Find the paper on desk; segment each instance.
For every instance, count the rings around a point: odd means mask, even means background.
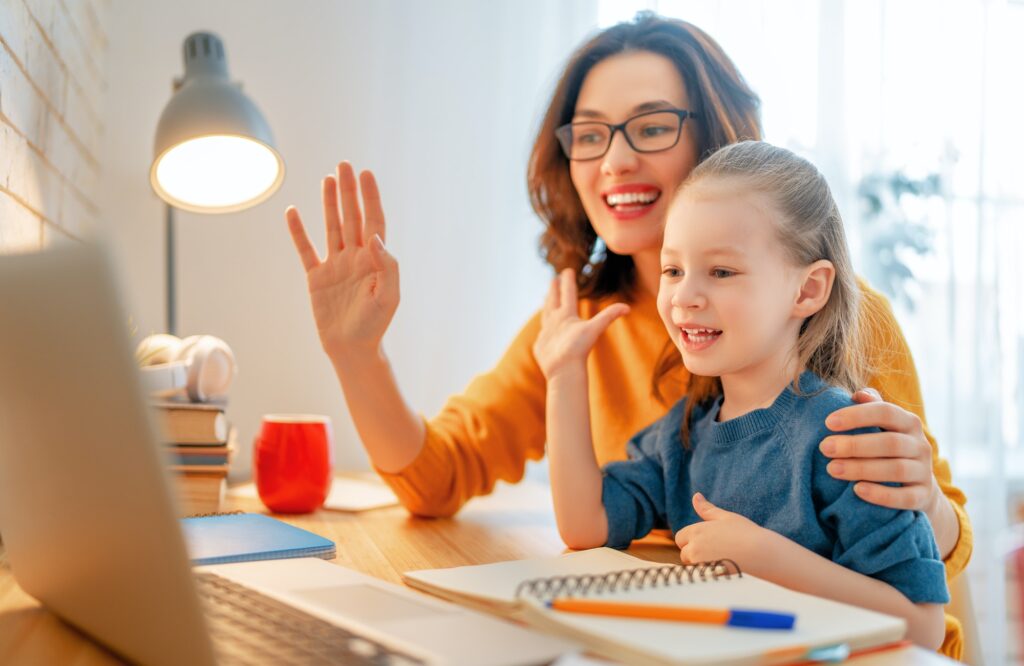
[[[330,492],[324,503],[323,508],[343,511],[356,512],[389,506],[398,505],[398,499],[390,489],[382,482],[377,480],[346,477],[337,477],[334,481]],[[228,494],[233,497],[243,497],[258,498],[258,494],[254,483],[248,483],[229,489]]]

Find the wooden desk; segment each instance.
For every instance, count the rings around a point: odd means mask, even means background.
[[[335,540],[338,553],[336,563],[400,584],[401,571],[478,564],[505,560],[558,555],[565,549],[557,533],[547,488],[526,482],[513,486],[502,486],[494,495],[472,501],[455,519],[432,520],[411,518],[403,509],[395,507],[356,514],[322,511],[306,516],[277,516],[286,521]],[[119,660],[44,609],[18,587],[4,558],[0,563],[0,663],[7,665],[68,664],[83,666],[118,664]],[[947,665],[955,663],[917,647],[855,660],[857,666]],[[677,562],[678,552],[668,539],[651,538],[635,545],[628,552],[646,559],[671,563]],[[257,500],[231,499],[227,508],[257,512],[265,510]]]

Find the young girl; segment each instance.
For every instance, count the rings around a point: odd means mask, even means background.
[[[840,216],[824,179],[812,164],[783,149],[752,140],[724,147],[694,169],[670,206],[662,248],[658,311],[691,376],[684,399],[628,443],[629,460],[598,467],[593,452],[588,398],[587,356],[600,334],[629,308],[623,303],[610,304],[589,320],[579,319],[574,272],[563,270],[549,291],[534,352],[547,381],[547,433],[554,500],[560,534],[571,548],[623,547],[657,527],[673,530],[684,563],[731,558],[745,571],[781,585],[906,618],[909,638],[933,650],[943,642],[943,604],[948,601],[944,569],[929,522],[921,512],[883,508],[858,499],[852,484],[829,476],[819,443],[832,433],[823,426],[826,414],[852,404],[850,393],[862,385],[863,354],[857,340],[859,290],[850,264]]]

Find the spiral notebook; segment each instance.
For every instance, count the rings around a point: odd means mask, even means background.
[[[738,567],[703,565],[663,565],[642,560],[613,549],[601,548],[554,557],[474,566],[407,572],[402,579],[410,586],[465,605],[515,619],[578,640],[598,654],[632,664],[682,665],[719,664],[780,664],[801,660],[809,650],[840,644],[859,650],[895,642],[904,637],[905,620],[793,591],[738,571]],[[796,614],[796,627],[789,631],[764,631],[723,626],[584,615],[549,610],[545,602],[556,596],[592,597],[619,601],[701,607],[756,608]]]

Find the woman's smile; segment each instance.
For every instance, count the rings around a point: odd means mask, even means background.
[[[628,220],[647,215],[654,207],[661,197],[662,192],[657,186],[646,184],[631,184],[612,187],[602,193],[603,201],[610,212],[619,220]]]

